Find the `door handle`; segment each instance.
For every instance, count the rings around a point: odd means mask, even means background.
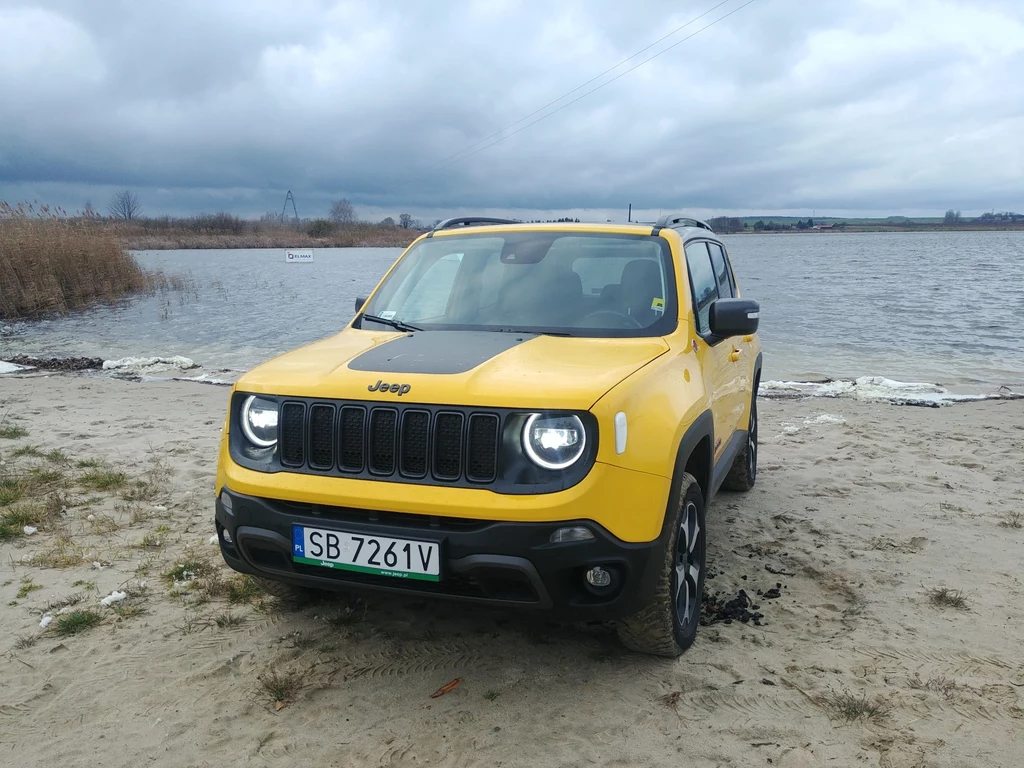
[[[728,358],[730,362],[736,362],[740,359],[741,355],[741,350],[734,347]]]

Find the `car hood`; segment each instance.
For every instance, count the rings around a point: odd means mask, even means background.
[[[378,332],[349,328],[339,334],[302,347],[257,366],[238,379],[236,390],[256,393],[332,399],[371,400],[494,407],[588,409],[614,385],[670,349],[662,338],[578,338],[529,334],[474,331],[423,331],[412,333]]]

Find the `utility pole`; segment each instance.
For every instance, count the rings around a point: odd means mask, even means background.
[[[291,201],[295,221],[296,229],[300,230],[300,221],[298,216],[294,197],[290,189],[288,190],[286,196],[280,219],[281,223],[284,223],[286,209],[289,201]]]

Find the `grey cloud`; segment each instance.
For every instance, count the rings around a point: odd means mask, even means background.
[[[581,210],[687,208],[703,211],[914,211],[1023,209],[1024,136],[1024,8],[1010,0],[922,0],[918,2],[761,0],[558,113],[459,163],[430,166],[532,112],[715,4],[715,0],[679,2],[468,2],[460,3],[204,2],[83,4],[69,1],[0,3],[0,199],[46,198],[75,209],[89,197],[99,208],[117,186],[137,189],[149,214],[222,209],[248,214],[279,209],[286,189],[294,190],[304,215],[323,214],[334,197],[347,196],[365,213],[410,210],[426,219],[455,210]],[[645,54],[654,53],[743,3],[734,0]]]

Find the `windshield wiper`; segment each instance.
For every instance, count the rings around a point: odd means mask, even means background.
[[[397,320],[385,318],[365,313],[361,316],[361,320],[368,320],[390,326],[402,332],[408,332],[421,331],[421,328]]]

